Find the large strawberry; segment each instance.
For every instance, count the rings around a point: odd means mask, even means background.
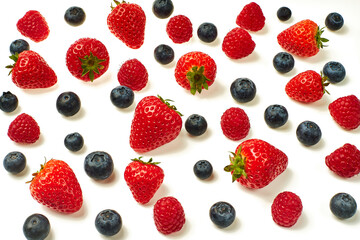
[[[222,50],[229,58],[234,59],[240,59],[246,57],[251,54],[254,50],[256,45],[251,36],[247,31],[239,27],[236,27],[229,31],[224,38],[222,45]]]
[[[189,90],[193,95],[197,92],[201,93],[202,89],[206,89],[213,84],[216,76],[217,67],[215,61],[208,55],[202,52],[194,51],[195,52],[190,52],[182,56],[178,61],[176,65],[175,72],[175,77],[178,84],[187,90]]]
[[[52,159],[41,166],[40,171],[33,174],[33,179],[31,180],[30,189],[31,196],[37,201],[42,204],[58,212],[69,213],[77,212],[81,208],[83,201],[82,191],[79,183],[74,173],[68,164],[61,160]]]
[[[25,13],[25,14],[22,18],[18,20],[17,24],[17,28],[20,33],[25,36],[29,38],[35,42],[39,42],[45,40],[48,36],[50,32],[48,25],[45,19],[41,14],[41,13],[35,10],[31,10]]]
[[[180,133],[182,126],[181,114],[177,112],[176,108],[168,103],[169,100],[165,100],[160,97],[151,96],[147,96],[140,101],[136,107],[131,126],[130,139],[130,146],[135,151],[141,153],[150,151],[174,140]]]
[[[125,44],[129,47],[133,49],[137,49],[141,47],[144,41],[145,30],[146,18],[145,14],[143,10],[139,5],[132,3],[127,3],[124,1],[120,2],[115,0],[116,6],[111,8],[113,9],[107,18],[107,24],[110,31],[112,33]]]
[[[231,172],[233,181],[238,181],[242,185],[248,188],[257,189],[265,187],[271,182],[287,168],[288,160],[286,154],[272,145],[260,139],[250,139],[240,143],[230,158],[231,164],[225,167],[224,171]]]
[[[310,57],[316,55],[320,49],[324,47],[323,43],[329,40],[321,37],[321,36],[324,31],[322,27],[321,29],[316,23],[311,20],[307,19],[308,20],[303,20],[293,25],[287,29],[278,34],[277,38],[279,45],[287,51],[295,55],[303,57]]]

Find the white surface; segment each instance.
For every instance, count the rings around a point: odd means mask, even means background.
[[[360,2],[356,0],[330,1],[296,0],[289,1],[271,0],[258,0],[266,18],[266,26],[259,32],[251,34],[256,44],[255,50],[249,57],[236,61],[231,60],[221,51],[221,42],[227,32],[236,26],[235,20],[242,7],[250,1],[227,0],[223,2],[204,0],[173,0],[175,8],[172,16],[183,14],[189,17],[193,24],[194,34],[190,42],[180,45],[172,43],[165,31],[167,20],[157,19],[151,11],[152,1],[133,1],[142,7],[147,17],[144,46],[137,50],[129,49],[107,29],[106,18],[110,11],[111,1],[81,0],[67,0],[52,2],[44,0],[31,1],[19,0],[15,3],[11,1],[3,1],[1,18],[2,26],[0,69],[0,91],[11,91],[19,97],[19,108],[12,114],[0,113],[0,155],[2,160],[9,151],[22,151],[27,157],[27,168],[21,175],[11,175],[0,167],[1,197],[0,239],[23,239],[22,226],[26,217],[33,213],[42,213],[50,219],[51,228],[50,240],[79,239],[106,239],[97,232],[94,226],[95,215],[103,209],[112,208],[119,212],[123,220],[123,229],[113,239],[223,239],[272,237],[280,239],[306,239],[320,233],[323,238],[333,239],[343,236],[353,236],[359,233],[360,217],[359,213],[347,221],[338,221],[329,210],[330,197],[339,192],[348,192],[360,203],[359,176],[349,179],[341,179],[328,170],[324,161],[324,157],[347,142],[360,146],[360,128],[350,132],[341,129],[332,119],[327,109],[328,104],[339,97],[354,94],[360,97],[360,84],[358,79],[360,30],[358,26],[360,18],[356,9],[360,9]],[[135,106],[143,97],[156,94],[173,99],[180,112],[184,114],[183,123],[190,114],[197,113],[202,115],[208,120],[208,131],[202,137],[190,137],[184,127],[176,140],[158,149],[143,155],[160,162],[165,174],[164,183],[149,204],[142,206],[135,202],[124,180],[123,172],[130,159],[140,156],[130,148],[128,141],[131,122]],[[246,139],[259,138],[267,141],[286,153],[289,159],[288,169],[264,189],[248,190],[236,183],[231,183],[231,175],[223,171],[223,167],[228,164],[228,151],[233,151],[241,141],[235,142],[227,139],[221,132],[220,117],[226,109],[235,106],[243,108],[250,118],[251,130]],[[31,9],[40,11],[46,19],[50,27],[50,35],[44,42],[35,43],[28,39],[31,49],[39,53],[55,71],[59,82],[52,88],[43,90],[21,90],[13,84],[5,66],[12,61],[8,59],[10,42],[22,37],[16,28],[16,21]],[[25,183],[44,161],[44,157],[64,160],[74,169],[83,191],[84,205],[78,213],[67,215],[59,214],[39,204],[30,196],[29,185]],[[295,57],[295,67],[290,73],[283,75],[276,72],[272,65],[273,56],[282,50],[276,40],[277,34],[294,23],[309,18],[323,26],[327,14],[334,11],[341,13],[345,20],[345,26],[338,32],[325,31],[324,36],[330,40],[327,47],[314,57],[306,59]],[[348,75],[342,83],[328,86],[329,93],[316,103],[305,105],[290,100],[283,89],[290,78],[303,71],[310,69],[320,71],[325,63],[331,60],[340,61],[345,67]],[[110,53],[110,66],[105,75],[91,83],[86,83],[72,77],[65,65],[66,50],[73,42],[82,37],[93,37],[103,42]],[[191,50],[202,50],[214,58],[218,67],[217,77],[214,84],[200,95],[193,96],[178,85],[173,75],[176,60]],[[118,85],[117,72],[122,63],[131,58],[137,58],[145,65],[149,73],[149,82],[147,87],[135,95],[135,103],[127,110],[118,110],[112,104],[109,97],[111,89]],[[186,223],[182,231],[167,237],[157,232],[152,217],[153,205],[158,198],[172,195],[183,204],[186,216]],[[286,189],[300,195],[303,203],[303,212],[297,224],[289,229],[277,226],[271,218],[270,207],[275,196]],[[21,145],[13,143],[7,136],[7,130],[11,121],[22,112],[32,115],[41,128],[41,139],[33,145]],[[115,166],[114,174],[109,181],[95,182],[87,176],[83,168],[84,157],[95,150],[107,151],[113,158]],[[211,205],[218,201],[227,201],[235,207],[237,216],[233,225],[226,229],[219,229],[210,221],[208,212]],[[238,77],[247,77],[253,80],[257,87],[257,96],[251,103],[239,104],[232,99],[229,90],[230,84]],[[70,118],[62,117],[55,108],[56,97],[64,91],[75,91],[82,100],[82,108],[78,114]],[[312,147],[305,147],[298,142],[295,133],[297,125],[304,120],[312,120],[320,126],[323,136],[320,142]],[[263,119],[263,112],[268,105],[277,103],[284,105],[289,111],[289,122],[281,129],[269,129]],[[175,61],[168,66],[162,66],[153,59],[153,48],[162,43],[169,44],[175,51]],[[206,21],[214,23],[218,29],[218,40],[212,44],[201,43],[196,34],[197,26]],[[78,27],[71,27],[64,21],[63,16],[67,8],[76,5],[82,7],[87,15],[85,23]],[[206,181],[197,180],[192,170],[194,163],[201,159],[208,159],[214,167],[214,177]],[[82,133],[86,146],[78,153],[69,152],[63,144],[64,136],[75,131]],[[275,12],[283,5],[289,6],[293,14],[288,22],[279,22]]]

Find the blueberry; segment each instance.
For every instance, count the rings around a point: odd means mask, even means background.
[[[213,168],[210,162],[206,160],[200,160],[196,162],[193,168],[194,173],[198,178],[203,180],[208,178],[212,175],[213,169]]]
[[[71,6],[73,7],[68,8],[65,13],[64,18],[67,23],[72,26],[77,26],[82,25],[86,18],[86,15],[83,9],[79,7],[75,6]]]
[[[357,205],[355,200],[350,194],[344,193],[338,193],[332,197],[330,201],[330,209],[333,214],[337,217],[341,219],[347,219],[351,217],[356,213],[357,209]]]
[[[133,90],[128,87],[124,86],[118,86],[113,89],[112,90],[110,94],[110,99],[113,104],[114,105],[119,108],[123,108],[121,109],[127,108],[133,104],[134,100],[134,94]]]
[[[330,82],[335,84],[340,82],[345,78],[346,74],[345,68],[344,67],[341,63],[333,61],[330,61],[325,64],[323,68],[323,74],[327,77]]]
[[[17,108],[18,104],[18,100],[17,96],[13,94],[9,91],[5,92],[4,91],[1,97],[0,95],[0,109],[5,112],[9,112],[8,113],[12,112]]]
[[[161,19],[163,19],[167,18],[172,14],[174,9],[173,2],[170,0],[155,0],[153,3],[152,10],[155,16]]]
[[[50,230],[50,223],[47,217],[41,214],[36,213],[31,215],[30,215],[25,221],[23,225],[23,232],[27,240],[42,240],[46,238],[49,234]]]
[[[292,14],[291,10],[287,7],[283,7],[279,8],[277,12],[277,16],[279,19],[279,20],[283,21],[287,21],[289,18],[290,20],[290,18]]]
[[[14,40],[10,45],[10,52],[13,56],[14,55],[17,53],[19,54],[24,51],[29,50],[30,50],[30,46],[28,42],[22,39],[16,39],[18,40]]]
[[[13,152],[8,153],[5,157],[3,161],[4,168],[9,172],[13,174],[17,174],[21,172],[25,169],[26,163],[26,158],[23,153],[17,151],[13,151]]]
[[[230,91],[233,98],[235,100],[240,103],[244,103],[249,102],[254,99],[254,98],[256,94],[256,87],[253,81],[247,78],[239,78],[234,81],[233,82],[230,87]]]
[[[213,42],[217,37],[217,30],[216,26],[212,23],[204,22],[206,23],[203,23],[198,27],[197,34],[200,40],[204,42],[209,43]]]
[[[84,144],[84,140],[82,136],[78,132],[74,132],[67,135],[64,140],[64,144],[67,149],[71,151],[76,152],[80,150],[83,146]]]
[[[216,225],[221,228],[225,228],[229,226],[234,222],[236,215],[236,213],[234,207],[230,204],[226,202],[220,201],[211,206],[209,213],[210,213],[210,218],[212,222]]]
[[[114,167],[113,161],[111,156],[107,153],[102,151],[96,151],[87,155],[84,162],[84,166],[86,174],[90,177],[96,180],[104,180],[108,178],[112,174]]]
[[[273,65],[276,70],[281,73],[286,73],[292,70],[294,66],[295,62],[295,61],[292,55],[286,52],[280,52],[274,56],[273,61]]]
[[[300,142],[306,146],[310,146],[314,145],[320,141],[322,134],[320,127],[315,123],[311,121],[304,121],[298,125],[296,132],[297,137]]]
[[[174,55],[175,57],[174,51],[170,46],[163,44],[161,44],[154,49],[154,57],[157,62],[163,65],[164,65],[171,63],[174,59]]]
[[[122,226],[122,219],[118,212],[114,211],[116,210],[107,209],[105,210],[104,210],[99,213],[98,214],[95,219],[95,226],[98,232],[103,235],[108,236],[112,236],[116,234],[121,230]]]
[[[264,118],[267,125],[272,128],[277,128],[282,126],[287,122],[288,118],[288,114],[287,110],[284,106],[276,104],[275,104],[267,107],[264,113]]]
[[[327,28],[333,31],[337,31],[337,30],[341,29],[344,23],[344,19],[343,19],[342,15],[336,12],[329,13],[325,20],[325,24]]]
[[[81,103],[80,99],[77,94],[76,94],[73,92],[62,92],[58,97],[56,102],[56,106],[59,113],[67,117],[75,115],[80,109],[81,105]]]
[[[199,136],[205,133],[207,129],[207,123],[206,119],[202,116],[197,114],[193,114],[189,116],[185,122],[185,128],[188,133],[193,136]]]

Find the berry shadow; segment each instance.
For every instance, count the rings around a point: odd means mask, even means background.
[[[207,99],[211,98],[215,98],[223,96],[224,91],[226,91],[226,89],[221,79],[217,78],[216,78],[214,83],[207,89],[209,90],[203,90],[200,94],[198,93],[195,94],[198,95],[193,97],[205,98]],[[185,91],[189,94],[191,94],[190,91],[186,90]]]
[[[169,188],[164,182],[156,192],[155,194],[149,202],[143,205],[144,207],[151,208],[155,205],[156,201],[163,197],[169,196],[170,190],[169,192]]]
[[[56,91],[58,88],[58,83],[53,86],[48,88],[29,89],[22,89],[25,93],[30,95],[34,95],[34,96],[42,94]]]
[[[166,236],[169,239],[184,239],[186,235],[190,232],[190,229],[191,223],[189,219],[186,219],[185,223],[180,231],[172,233]]]
[[[112,78],[112,74],[110,70],[109,72],[109,68],[103,75],[96,79],[95,78],[93,82],[89,81],[88,82],[82,81],[84,85],[98,86],[99,85],[106,84],[110,82]]]
[[[128,236],[128,231],[126,227],[127,226],[123,226],[125,225],[123,224],[119,232],[116,234],[112,236],[105,236],[100,234],[100,233],[98,234],[100,238],[106,240],[104,239],[109,240],[115,240],[126,239]]]
[[[143,153],[143,156],[148,157],[165,155],[170,154],[176,154],[185,151],[185,150],[187,146],[186,136],[184,136],[184,131],[181,131],[178,137],[172,141],[160,147],[149,152]]]
[[[85,109],[82,106],[79,111],[75,114],[72,116],[67,116],[61,115],[63,119],[70,120],[78,121],[79,120],[83,119],[86,113]]]
[[[102,180],[98,180],[92,179],[92,181],[96,184],[101,185],[101,187],[112,187],[117,182],[119,174],[118,173],[117,169],[115,167],[111,175],[106,179]]]
[[[256,62],[260,59],[260,55],[255,51],[253,52],[248,56],[240,59],[230,59],[229,57],[230,61],[231,61],[235,63],[251,64]]]
[[[341,222],[339,223],[353,226],[358,226],[358,225],[360,222],[360,218],[359,213],[356,212],[354,216],[350,218],[346,219],[342,219],[338,218],[334,215],[332,213],[333,220],[336,221]]]

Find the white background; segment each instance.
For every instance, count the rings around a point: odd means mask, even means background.
[[[360,64],[360,39],[359,16],[360,2],[355,0],[331,1],[320,0],[272,1],[258,0],[266,18],[266,25],[261,31],[251,34],[256,44],[255,51],[248,57],[236,61],[228,59],[221,49],[222,40],[228,31],[235,27],[236,16],[248,1],[173,0],[175,8],[172,16],[183,14],[189,17],[193,24],[194,34],[189,43],[175,44],[168,38],[165,29],[168,19],[158,19],[152,12],[152,1],[134,1],[144,9],[147,19],[144,45],[138,50],[129,49],[108,30],[106,19],[110,11],[111,1],[85,0],[48,1],[44,0],[19,0],[15,2],[2,0],[2,33],[0,48],[0,91],[10,91],[18,96],[19,108],[11,114],[0,112],[0,156],[2,160],[9,151],[22,151],[27,158],[27,166],[23,173],[13,176],[0,167],[1,216],[0,221],[0,239],[23,239],[22,226],[25,218],[34,213],[42,213],[50,219],[51,227],[50,240],[79,239],[106,239],[97,232],[94,225],[95,216],[103,209],[111,208],[119,212],[123,220],[123,227],[120,233],[110,239],[221,239],[273,237],[280,239],[307,239],[317,234],[330,239],[354,236],[360,232],[360,217],[358,212],[352,219],[341,221],[335,218],[330,211],[329,202],[332,196],[339,192],[349,192],[360,204],[359,175],[348,180],[338,177],[325,166],[325,157],[347,142],[360,146],[360,128],[352,131],[342,130],[332,119],[327,108],[329,103],[340,97],[352,94],[360,96],[358,71]],[[158,94],[174,100],[185,121],[189,115],[196,113],[204,116],[208,122],[208,130],[202,137],[189,137],[184,127],[177,140],[144,155],[160,162],[165,174],[164,183],[150,202],[144,206],[138,204],[133,198],[124,180],[123,171],[132,158],[140,156],[131,149],[128,142],[131,122],[136,104],[145,96]],[[250,119],[251,129],[246,139],[259,138],[269,142],[286,153],[289,159],[288,169],[264,189],[250,190],[231,182],[231,175],[223,171],[223,167],[228,164],[229,151],[233,151],[241,141],[235,142],[227,139],[221,132],[220,123],[221,114],[230,107],[239,107],[245,110]],[[16,23],[27,10],[40,10],[50,26],[50,35],[44,42],[36,43],[28,39],[31,49],[39,53],[55,71],[59,82],[51,88],[40,90],[21,90],[13,84],[5,66],[11,63],[9,47],[13,40],[24,37],[16,30]],[[29,184],[25,184],[44,162],[44,158],[49,159],[54,158],[66,161],[73,169],[83,190],[84,204],[79,212],[68,215],[60,214],[40,205],[30,196]],[[277,34],[298,21],[309,18],[323,27],[326,16],[335,11],[341,13],[345,21],[344,27],[335,33],[328,30],[322,36],[330,40],[327,47],[314,57],[308,59],[295,57],[295,68],[287,74],[278,74],[272,66],[273,56],[282,50],[276,39]],[[310,104],[300,104],[289,99],[284,90],[287,81],[300,72],[311,69],[319,72],[327,61],[340,61],[346,67],[347,75],[343,83],[327,87],[331,95],[325,95],[320,101]],[[65,55],[69,46],[81,37],[93,37],[103,42],[110,53],[110,67],[104,75],[92,83],[75,79],[66,68]],[[178,85],[174,78],[175,62],[184,54],[193,50],[203,51],[213,57],[218,67],[215,83],[200,95],[193,96]],[[112,104],[109,97],[111,90],[118,85],[117,72],[123,62],[135,57],[145,65],[149,73],[149,84],[141,91],[135,93],[135,103],[127,110],[116,109]],[[166,237],[156,230],[152,217],[153,206],[156,200],[165,196],[174,196],[182,203],[186,216],[186,223],[181,231]],[[271,204],[276,195],[286,189],[300,195],[303,203],[303,212],[297,224],[290,229],[277,226],[272,220],[270,210]],[[10,122],[22,112],[32,115],[41,128],[41,139],[33,145],[14,144],[6,135]],[[83,168],[84,157],[89,153],[98,150],[108,152],[114,160],[115,168],[113,175],[109,180],[97,182],[88,177]],[[226,229],[219,229],[209,220],[209,207],[217,201],[227,201],[235,207],[237,215],[234,224]],[[240,104],[233,100],[229,91],[230,84],[238,77],[247,77],[253,80],[257,87],[257,95],[251,103]],[[315,121],[320,127],[324,136],[316,146],[306,147],[298,142],[295,132],[298,124],[305,120]],[[79,95],[82,105],[80,112],[73,117],[65,118],[57,112],[55,105],[58,95],[65,91],[73,91]],[[289,111],[289,121],[281,129],[271,129],[264,123],[263,112],[269,104],[283,104]],[[175,61],[168,66],[162,66],[154,60],[153,51],[156,46],[163,43],[170,45],[175,50]],[[218,38],[213,44],[206,44],[200,41],[196,34],[197,27],[205,21],[214,23],[218,29]],[[63,19],[66,9],[75,5],[82,7],[87,15],[86,21],[79,27],[71,27]],[[198,180],[193,173],[193,165],[199,159],[207,159],[212,163],[214,170],[213,178],[205,181]],[[85,147],[78,153],[68,152],[63,143],[66,134],[77,131],[84,136]],[[293,14],[289,21],[283,23],[277,19],[276,12],[283,5],[289,6]]]

